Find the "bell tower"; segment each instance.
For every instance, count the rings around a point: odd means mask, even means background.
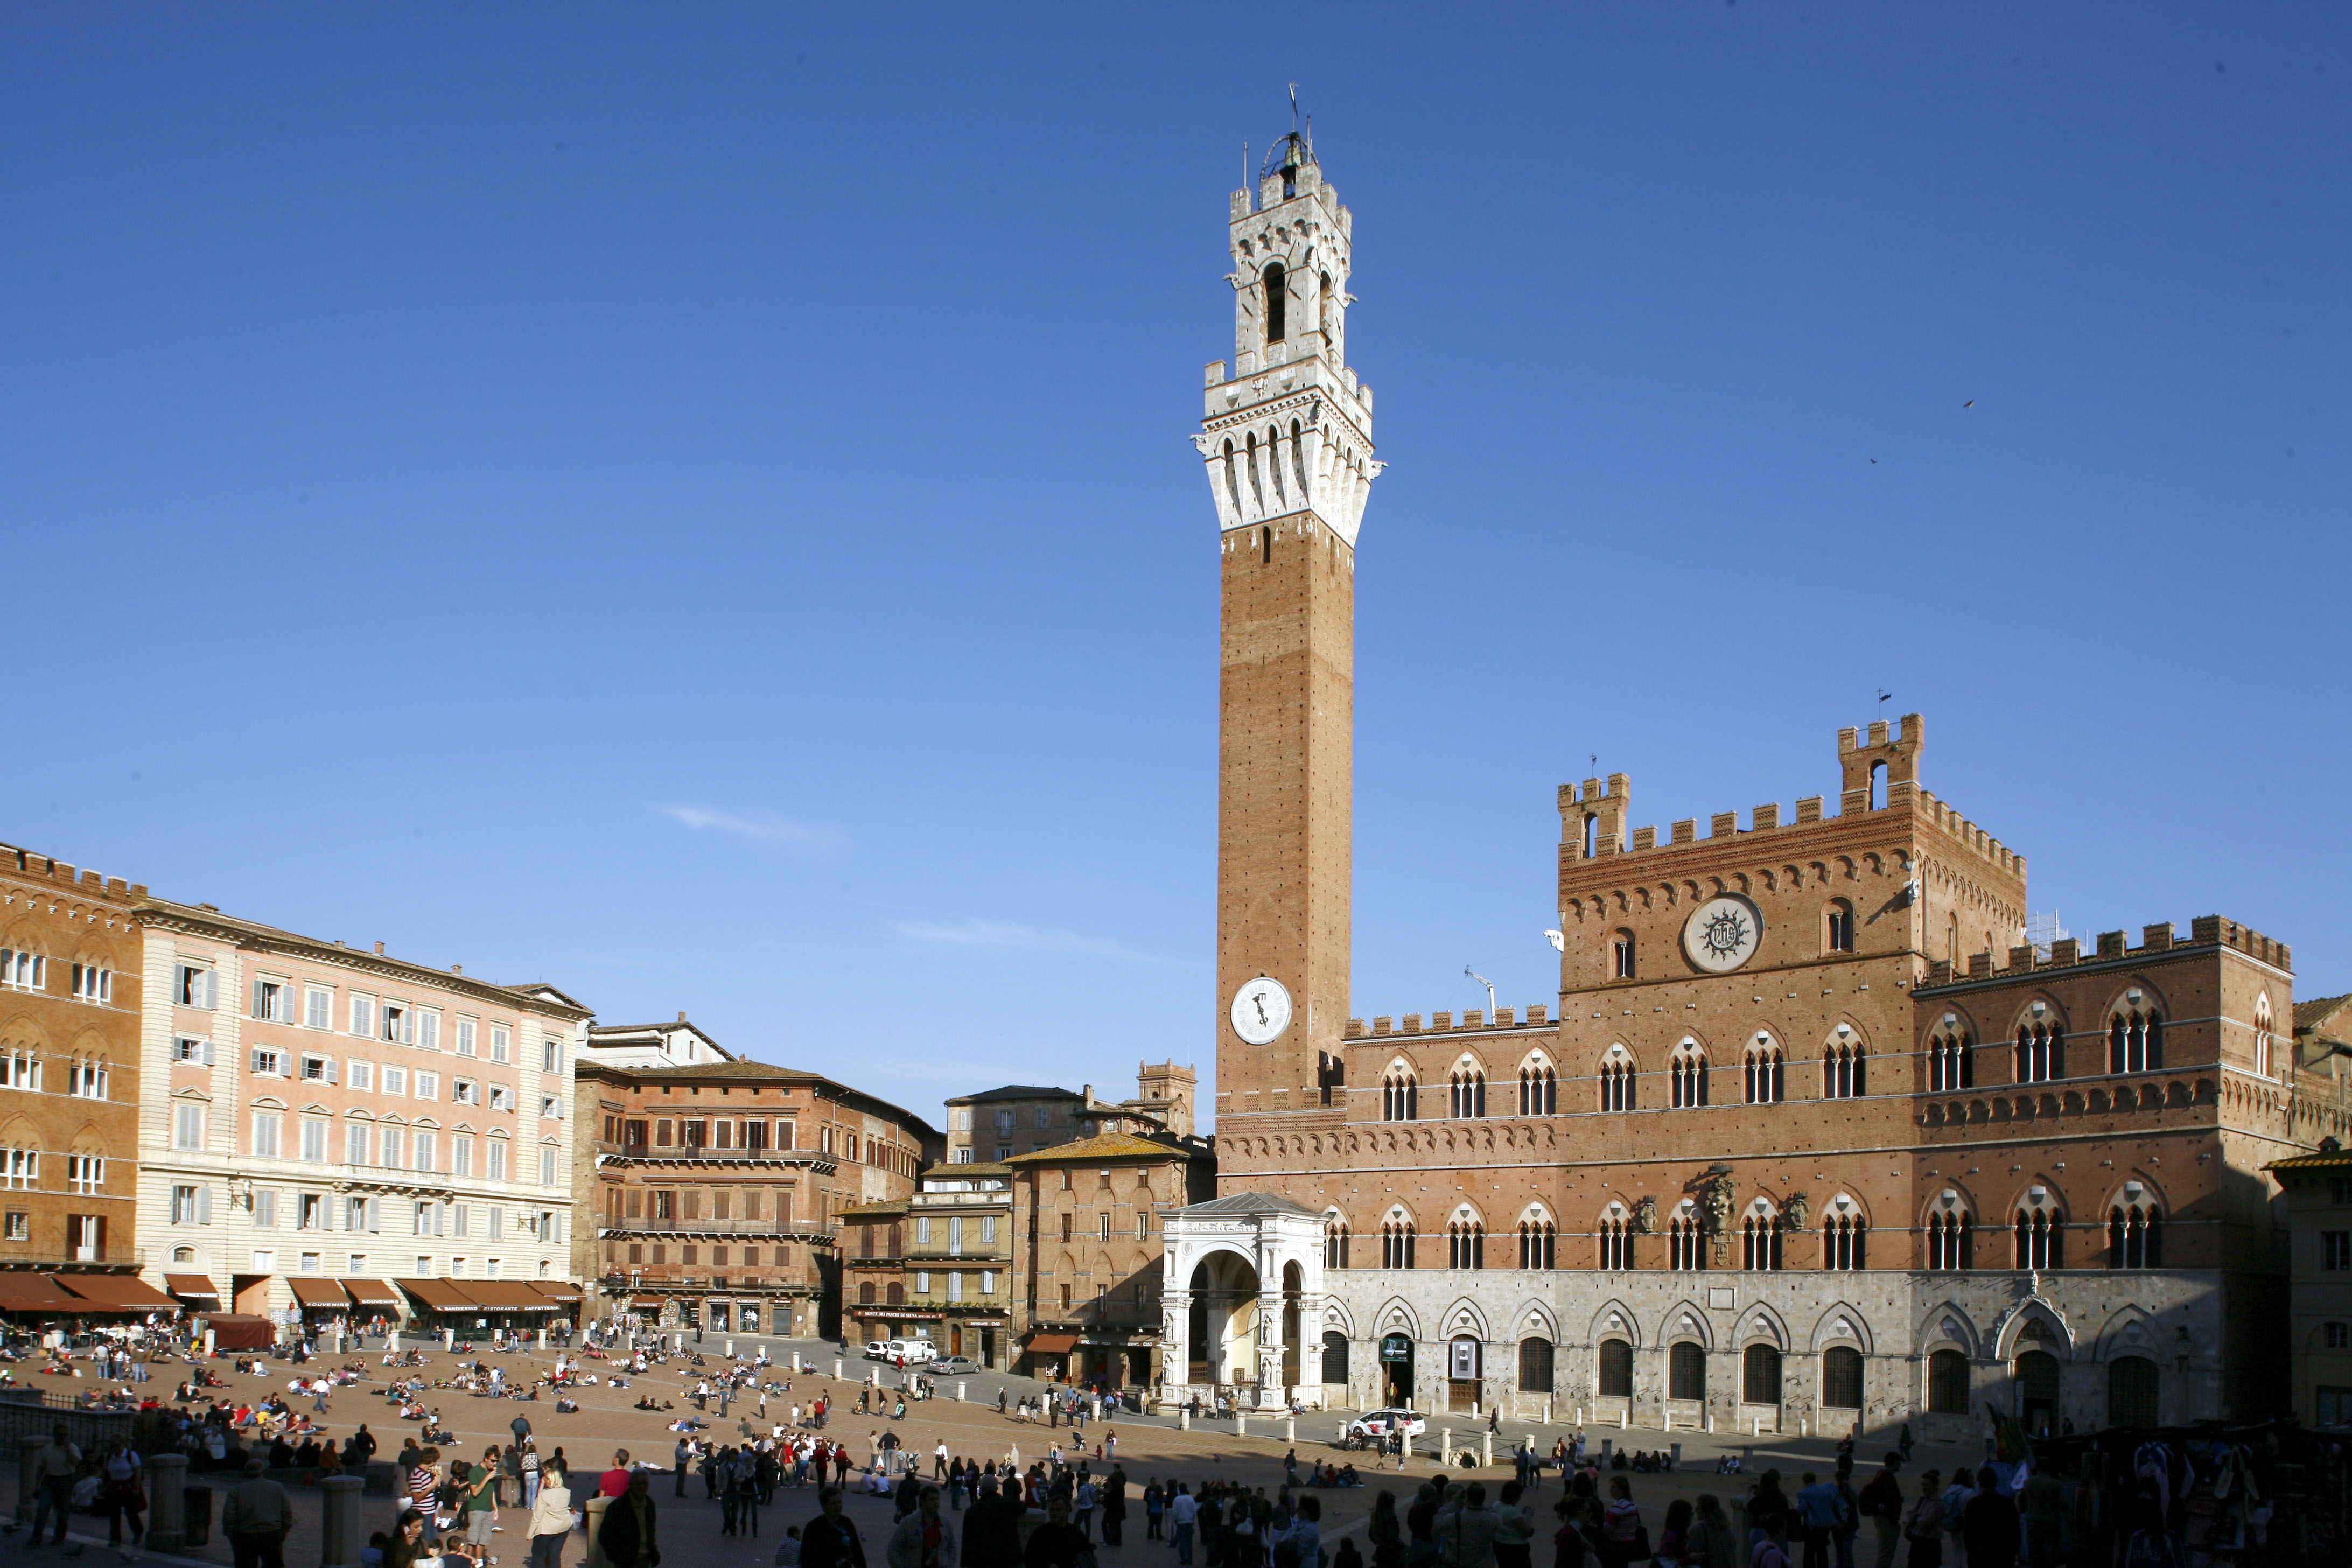
[[[1358,530],[1372,479],[1371,393],[1347,365],[1345,351],[1352,216],[1324,179],[1308,138],[1296,131],[1279,141],[1260,169],[1256,189],[1232,192],[1228,223],[1236,327],[1234,374],[1221,360],[1207,366],[1203,431],[1193,438],[1205,466],[1221,531],[1221,689],[1215,1108],[1221,1129],[1319,1108],[1318,1066],[1338,1057],[1350,997],[1353,574]],[[1246,1174],[1239,1161],[1224,1160],[1225,1175]]]

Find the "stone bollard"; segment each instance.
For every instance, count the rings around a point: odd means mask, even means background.
[[[1190,1430],[1190,1410],[1188,1405],[1179,1407],[1179,1430]]]
[[[363,1537],[361,1526],[361,1495],[364,1483],[361,1478],[347,1475],[324,1478],[319,1484],[322,1494],[321,1568],[359,1568]]]
[[[145,1480],[150,1504],[146,1535],[146,1550],[176,1553],[185,1545],[184,1482],[187,1460],[184,1454],[166,1453],[148,1457],[145,1461]]]
[[[1412,1456],[1412,1437],[1409,1429],[1402,1429],[1400,1433],[1401,1442],[1400,1456],[1402,1463],[1409,1463]]]
[[[1246,1424],[1247,1415],[1246,1410],[1236,1405],[1234,1411],[1234,1430],[1237,1436],[1246,1436],[1247,1433]]]
[[[1285,1417],[1285,1442],[1295,1447],[1297,1440],[1295,1414]]]
[[[843,1379],[845,1374],[845,1364],[842,1358],[836,1357],[835,1361],[835,1371],[833,1376],[837,1381]]]
[[[1482,1435],[1482,1468],[1492,1468],[1494,1464],[1493,1452],[1493,1435],[1490,1431]]]
[[[1436,1462],[1443,1467],[1452,1467],[1454,1449],[1454,1444],[1451,1428],[1444,1429],[1441,1434],[1441,1444],[1438,1450]]]
[[[599,1538],[605,1513],[612,1499],[601,1496],[591,1497],[584,1505],[583,1519],[588,1539],[586,1555],[582,1568],[613,1568],[610,1561],[603,1553]]]
[[[730,1360],[734,1359],[735,1355],[734,1341],[730,1338],[725,1341],[724,1347],[724,1353]]]
[[[966,1381],[959,1380],[957,1386],[957,1402],[969,1402]]]
[[[20,1522],[28,1521],[33,1517],[37,1497],[37,1473],[38,1458],[51,1441],[47,1435],[28,1435],[20,1437],[20,1474],[16,1518]]]
[[[1757,1437],[1760,1437],[1762,1431],[1763,1417],[1759,1414],[1753,1417],[1753,1430],[1751,1436]]]
[[[1621,1411],[1619,1426],[1621,1430],[1627,1430],[1630,1426],[1630,1400],[1627,1408]]]
[[[1553,1401],[1548,1396],[1544,1404],[1544,1412],[1542,1419],[1542,1424],[1549,1426],[1554,1424],[1554,1413]]]

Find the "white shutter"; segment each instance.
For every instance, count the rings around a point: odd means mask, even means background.
[[[215,970],[207,969],[204,973],[204,980],[202,1005],[207,1009],[217,1009],[217,986],[218,975]]]
[[[264,999],[263,982],[257,977],[251,984],[251,1016],[256,1019],[264,1019]]]
[[[371,1197],[366,1200],[366,1228],[371,1232],[380,1232],[380,1198]]]
[[[331,1058],[325,1064],[325,1081],[331,1085],[339,1083],[339,1063]]]
[[[207,1184],[196,1189],[197,1205],[197,1224],[210,1225],[212,1217],[212,1195],[211,1189]]]
[[[214,1042],[208,1039],[203,1042],[203,1064],[208,1068],[215,1065],[215,1047]]]

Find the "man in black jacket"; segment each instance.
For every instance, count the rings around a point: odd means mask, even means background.
[[[801,1568],[867,1568],[866,1559],[855,1522],[845,1515],[839,1488],[824,1488],[820,1493],[821,1514],[803,1529]]]
[[[1025,1510],[1017,1477],[1006,1476],[1001,1490],[982,1485],[963,1522],[961,1568],[1013,1568],[1023,1559],[1019,1526]]]
[[[626,1489],[609,1502],[596,1541],[612,1568],[657,1568],[661,1559],[656,1539],[656,1506],[650,1495],[648,1472],[641,1469],[631,1471]]]

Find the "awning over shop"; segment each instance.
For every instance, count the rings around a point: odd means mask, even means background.
[[[483,1308],[493,1312],[550,1312],[557,1310],[557,1304],[531,1288],[526,1281],[466,1280],[461,1288]]]
[[[394,1282],[431,1311],[475,1311],[480,1309],[468,1294],[446,1279],[404,1277]]]
[[[44,1277],[35,1275],[0,1277],[0,1310],[68,1315],[115,1310],[58,1289]]]
[[[365,1277],[345,1277],[337,1281],[354,1303],[362,1308],[380,1308],[403,1309],[406,1303],[399,1292],[383,1279]]]
[[[531,1289],[547,1297],[550,1300],[563,1306],[577,1305],[583,1298],[580,1289],[565,1281],[547,1279],[538,1279],[528,1282]]]
[[[168,1274],[164,1275],[164,1289],[173,1295],[203,1303],[208,1301],[216,1302],[222,1300],[221,1294],[206,1276],[196,1274]]]
[[[303,1308],[340,1311],[347,1310],[352,1303],[341,1285],[331,1279],[289,1277],[288,1282],[298,1301]]]
[[[180,1303],[135,1277],[124,1275],[87,1275],[68,1273],[51,1277],[57,1284],[76,1296],[130,1310],[178,1310]]]
[[[1033,1353],[1059,1354],[1066,1353],[1076,1348],[1079,1337],[1074,1333],[1039,1332],[1033,1335],[1026,1343],[1025,1350]]]
[[[658,1311],[665,1306],[664,1298],[640,1296],[634,1299],[631,1304],[632,1310]]]

